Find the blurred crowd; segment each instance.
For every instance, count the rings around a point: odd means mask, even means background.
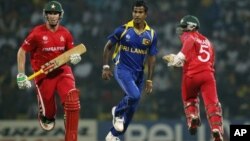
[[[216,52],[216,73],[218,94],[223,108],[224,118],[237,119],[250,117],[250,105],[249,101],[250,97],[250,48],[250,6],[250,0],[155,0],[157,1],[146,0],[149,7],[147,22],[155,29],[158,34],[158,45],[159,51],[154,78],[154,89],[152,95],[143,94],[138,111],[135,116],[135,120],[156,120],[170,118],[182,118],[184,117],[180,91],[181,73],[181,69],[167,68],[167,65],[161,60],[162,56],[168,53],[177,53],[181,46],[178,38],[175,32],[175,27],[182,16],[189,14],[195,15],[200,19],[201,25],[200,32],[205,33],[214,44]],[[75,0],[71,1],[61,0],[62,5],[65,13],[61,24],[69,28],[75,39],[75,44],[84,43],[87,48],[87,53],[83,55],[81,63],[73,67],[77,85],[81,92],[81,118],[94,118],[100,120],[105,120],[111,118],[110,110],[118,101],[123,95],[115,80],[105,81],[101,79],[103,47],[107,40],[107,36],[117,27],[132,19],[131,5],[134,0]],[[36,25],[44,22],[42,11],[43,7],[47,0],[1,0],[0,3],[0,104],[0,119],[27,119],[36,118],[37,114],[37,104],[36,95],[34,87],[29,90],[19,90],[16,84],[17,65],[16,60],[17,51],[24,39],[32,28]],[[25,70],[27,74],[33,73],[28,62]],[[58,117],[63,117],[63,109],[58,109]],[[204,106],[200,110],[204,112]]]

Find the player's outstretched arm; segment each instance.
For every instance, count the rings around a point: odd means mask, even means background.
[[[26,51],[21,48],[18,50],[17,57],[17,65],[18,69],[17,80],[17,84],[19,88],[19,89],[23,89],[30,88],[31,86],[31,82],[30,82],[25,74],[25,69],[26,55]]]

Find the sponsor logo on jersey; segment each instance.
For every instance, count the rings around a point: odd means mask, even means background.
[[[42,39],[44,44],[47,44],[48,42],[48,36],[43,36]]]
[[[53,51],[51,52],[56,51],[64,51],[65,49],[65,47],[63,46],[60,46],[56,47],[47,47],[42,49],[42,51],[48,52]]]
[[[122,46],[120,46],[122,51],[131,52],[132,53],[139,54],[143,54],[143,55],[147,54],[147,50],[140,49],[138,48],[134,48],[126,46],[120,45]]]

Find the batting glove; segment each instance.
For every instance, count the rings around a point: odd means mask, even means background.
[[[81,57],[80,54],[73,54],[71,55],[70,56],[70,60],[71,64],[74,64],[75,65],[81,61]]]
[[[163,56],[163,60],[167,63],[169,67],[173,67],[171,66],[176,67],[182,67],[184,63],[185,59],[185,55],[184,57],[183,53],[179,52],[177,55],[173,54],[171,54]]]
[[[163,59],[168,65],[169,66],[173,66],[174,58],[176,55],[174,54],[170,54],[163,56],[162,60]]]
[[[17,78],[17,84],[20,90],[21,89],[26,89],[31,88],[31,83],[28,79],[26,75],[22,73],[18,73]]]

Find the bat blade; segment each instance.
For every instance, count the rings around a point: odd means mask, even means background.
[[[76,53],[81,55],[82,54],[86,52],[86,49],[84,45],[82,44],[80,44],[75,47],[69,50],[55,58],[48,62],[49,65],[51,65],[52,64],[54,65],[52,69],[55,69],[66,63],[70,60],[70,55],[74,54]],[[45,65],[45,67],[48,66],[47,64],[46,66],[47,62]]]
[[[31,80],[43,73],[46,74],[52,71],[66,63],[70,60],[70,55],[74,54],[76,53],[81,55],[82,54],[86,52],[87,50],[85,46],[83,45],[85,44],[80,44],[76,46],[60,55],[53,59],[43,65],[42,65],[40,70],[34,73],[28,77],[28,80]]]

